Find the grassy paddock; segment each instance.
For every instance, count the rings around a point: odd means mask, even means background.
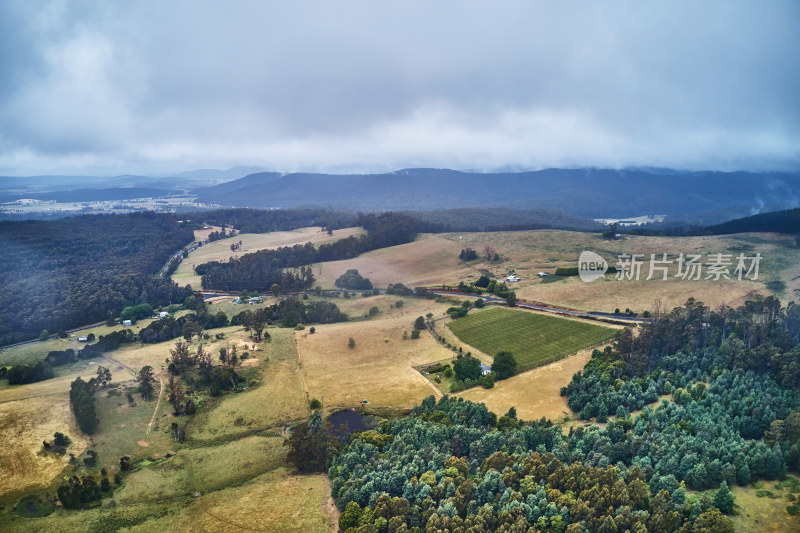
[[[448,326],[460,339],[488,354],[493,355],[501,351],[507,351],[513,353],[518,365],[518,371],[523,371],[557,361],[573,353],[608,340],[616,333],[614,329],[592,324],[521,311],[502,308],[490,308],[450,322]]]
[[[542,416],[554,421],[570,416],[571,412],[567,404],[566,397],[560,396],[560,388],[567,385],[575,373],[582,370],[591,357],[591,349],[585,349],[577,354],[501,381],[497,381],[492,389],[485,389],[479,386],[457,393],[457,395],[474,402],[483,403],[492,411],[500,415],[506,413],[510,407],[515,407],[519,418],[523,420],[539,420]]]
[[[732,517],[736,531],[753,532],[777,532],[800,531],[800,515],[790,515],[786,508],[800,500],[800,493],[794,492],[793,497],[795,502],[789,501],[789,496],[796,488],[798,480],[797,476],[789,475],[788,482],[765,481],[744,487],[735,486],[730,488],[735,496],[738,514]],[[767,493],[777,497],[763,495]],[[760,491],[762,496],[757,495]]]
[[[438,391],[415,370],[414,366],[424,365],[447,358],[450,352],[439,344],[426,331],[416,340],[403,340],[403,332],[410,334],[415,318],[430,311],[441,313],[445,307],[430,300],[383,296],[357,299],[354,303],[377,305],[381,311],[375,318],[366,321],[319,325],[313,335],[307,330],[295,332],[301,365],[309,397],[321,399],[326,410],[361,406],[361,401],[367,398],[369,410],[385,410],[410,408],[427,396]],[[353,338],[357,344],[352,349],[348,347],[348,338]],[[404,299],[401,309],[390,305]]]
[[[261,384],[245,392],[235,394],[229,393],[218,399],[213,399],[210,405],[200,410],[194,417],[187,429],[187,437],[194,442],[223,440],[249,434],[254,431],[274,427],[304,418],[308,415],[307,402],[298,366],[298,358],[292,329],[270,328],[271,341],[259,344],[256,352],[250,355],[258,358],[262,374]],[[231,343],[235,335],[231,335]]]

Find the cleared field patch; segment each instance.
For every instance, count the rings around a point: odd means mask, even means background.
[[[89,441],[79,430],[70,409],[67,386],[60,395],[0,403],[0,485],[0,497],[45,487],[52,483],[67,465],[69,458],[68,453],[73,453],[77,456],[85,450]],[[41,454],[43,440],[51,441],[56,430],[69,436],[72,441],[65,456],[53,453]]]
[[[136,459],[141,459],[168,449],[175,443],[163,432],[153,430],[147,438],[147,427],[156,406],[156,400],[144,401],[139,394],[135,394],[135,406],[129,405],[122,387],[118,387],[118,392],[109,396],[107,389],[99,389],[96,393],[96,412],[100,423],[92,437],[98,457],[99,464],[104,465],[109,468],[116,468],[120,457],[127,454]],[[156,422],[169,427],[170,423],[165,420],[171,417],[169,404],[162,400]],[[130,381],[125,384],[129,387],[136,387],[136,382]],[[159,385],[156,381],[155,390],[158,395]],[[149,445],[152,439],[154,446]],[[162,418],[163,413],[168,417]]]
[[[320,227],[308,227],[289,231],[283,231],[260,234],[242,234],[208,243],[193,251],[182,262],[172,276],[173,280],[181,286],[189,284],[196,289],[200,290],[200,277],[194,273],[194,266],[211,261],[223,261],[260,250],[303,244],[310,242],[317,245],[335,241],[354,235],[359,235],[363,233],[363,228],[347,228],[336,230],[330,235]],[[243,247],[237,251],[231,251],[231,244],[241,242]]]
[[[523,371],[556,361],[585,348],[599,344],[612,338],[616,331],[607,327],[549,316],[504,308],[489,308],[452,321],[448,325],[455,335],[465,342],[492,356],[501,351],[507,351],[513,353],[518,365],[518,371]]]
[[[744,487],[731,487],[740,513],[730,518],[734,521],[735,530],[745,532],[771,532],[778,533],[794,531],[800,531],[800,515],[792,515],[787,512],[787,507],[796,504],[800,498],[800,494],[795,492],[792,496],[794,501],[789,500],[789,488],[782,487],[786,484],[775,481],[764,481]],[[770,493],[773,497],[765,496],[759,497],[758,494],[761,490]],[[797,476],[789,475],[788,480],[797,480]]]
[[[377,287],[385,287],[390,283],[400,282],[410,287],[456,282],[469,276],[477,280],[478,273],[472,266],[459,260],[458,256],[463,246],[440,235],[425,234],[421,236],[414,242],[371,251],[352,259],[313,264],[313,272],[319,285],[327,289],[333,289],[335,280],[349,269],[357,269],[361,275],[369,279]]]
[[[403,340],[403,332],[411,333],[413,320],[429,311],[440,312],[446,307],[429,300],[381,296],[367,299],[386,312],[370,320],[316,326],[316,333],[311,334],[306,330],[295,333],[303,373],[309,396],[322,400],[325,410],[357,407],[365,398],[369,402],[368,407],[395,409],[409,408],[431,394],[439,394],[438,390],[412,367],[441,360],[450,356],[450,351],[443,347],[424,331],[418,340]],[[386,302],[395,302],[403,299],[404,305],[399,309],[386,308]],[[352,337],[356,343],[354,348],[348,348],[348,340]]]
[[[560,388],[567,385],[575,373],[582,370],[591,357],[591,349],[586,349],[573,356],[561,360],[517,375],[509,379],[496,382],[494,388],[490,389],[475,387],[462,392],[457,395],[474,402],[483,403],[492,411],[499,415],[506,413],[510,407],[516,407],[519,418],[525,420],[538,420],[543,416],[554,421],[562,417],[570,416],[571,412],[564,397],[560,396]]]
[[[651,309],[657,299],[668,309],[683,305],[690,296],[713,307],[722,304],[737,306],[753,293],[770,294],[766,283],[778,280],[786,283],[786,289],[778,294],[784,302],[794,297],[793,289],[800,286],[800,282],[791,271],[800,263],[800,252],[791,236],[767,233],[757,234],[753,233],[719,236],[671,237],[625,235],[621,240],[602,240],[598,234],[555,230],[444,234],[440,237],[460,246],[480,251],[486,246],[494,247],[503,259],[500,263],[491,264],[480,261],[473,266],[488,270],[498,277],[505,277],[509,271],[515,271],[522,281],[511,284],[518,297],[588,310],[611,311],[628,307],[638,312]],[[676,260],[679,253],[702,253],[704,263],[710,253],[753,255],[756,251],[762,254],[758,281],[721,280],[690,280],[673,279],[644,281],[648,274],[646,262],[640,281],[613,281],[610,275],[603,281],[584,283],[573,277],[550,283],[543,282],[536,274],[540,271],[553,273],[557,267],[576,267],[578,257],[583,250],[598,252],[613,265],[620,253],[643,254],[648,262],[652,253],[659,259],[663,253]],[[677,267],[673,262],[673,274]]]
[[[179,514],[169,515],[162,519],[147,523],[148,530],[186,532],[249,531],[318,533],[335,531],[336,526],[330,516],[322,510],[329,497],[327,478],[323,475],[293,475],[285,468],[278,468],[242,485],[205,495],[196,500],[196,504],[183,508]]]
[[[236,436],[289,423],[304,418],[308,415],[308,405],[298,364],[297,349],[293,338],[294,330],[275,328],[270,328],[271,341],[261,344],[258,351],[251,355],[260,358],[261,383],[250,390],[236,394],[228,394],[206,407],[198,411],[187,428],[187,436],[189,440],[199,442],[233,438]]]
[[[182,449],[179,454],[188,458],[193,468],[193,479],[196,490],[204,493],[243,483],[269,471],[285,465],[288,448],[283,445],[283,437],[251,436],[221,445]]]

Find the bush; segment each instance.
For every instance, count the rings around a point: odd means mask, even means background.
[[[322,405],[321,403],[318,399],[314,398],[315,399],[312,399],[309,405],[310,409],[314,410],[319,409],[323,406]]]
[[[416,329],[413,329],[411,333],[411,339],[419,339],[420,335],[420,331]]]
[[[555,276],[577,276],[579,273],[579,267],[558,267],[555,271]]]
[[[373,286],[370,280],[361,276],[356,269],[349,269],[334,281],[335,286],[343,289],[358,290],[372,290]]]
[[[315,333],[315,327],[312,326],[309,330],[310,335]]]

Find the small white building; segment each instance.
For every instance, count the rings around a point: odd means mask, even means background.
[[[481,376],[485,376],[491,372],[491,367],[482,362],[480,363],[481,371]]]
[[[86,336],[82,336],[78,338],[79,343],[80,342],[88,342],[88,337]]]
[[[132,326],[132,321],[130,320],[123,320],[122,323],[123,326]]]
[[[538,272],[537,275],[541,278],[548,276],[550,274],[543,272]]]
[[[516,282],[520,281],[520,277],[519,279],[515,274],[510,274],[506,279],[507,282]]]
[[[158,317],[159,315],[159,319],[165,319],[170,317],[169,313],[165,311],[161,311],[163,312],[159,312]]]

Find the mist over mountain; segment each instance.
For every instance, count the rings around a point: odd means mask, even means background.
[[[667,169],[647,170],[559,169],[522,172],[471,173],[444,169],[405,169],[389,173],[360,175],[301,173],[286,174],[262,173],[196,191],[199,201],[229,206],[285,208],[306,205],[365,211],[392,210],[435,210],[462,207],[503,207],[517,209],[556,209],[584,217],[624,217],[648,214],[664,214],[673,217],[703,217],[710,222],[771,210],[791,208],[800,205],[800,173],[702,172],[681,172]]]

